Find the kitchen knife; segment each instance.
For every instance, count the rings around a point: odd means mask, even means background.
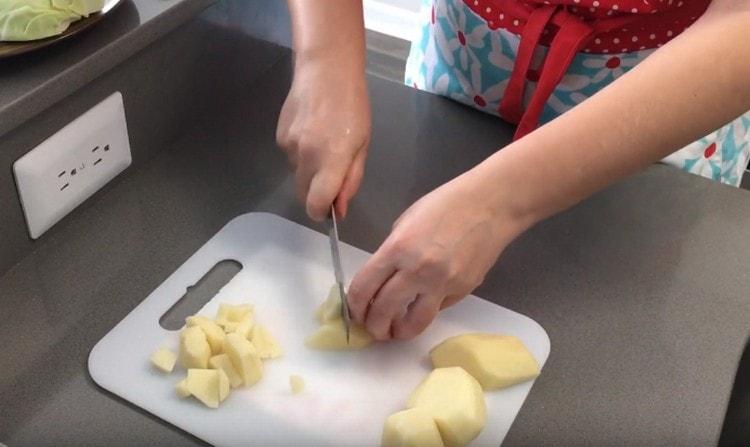
[[[333,206],[331,208],[331,217],[329,223],[329,239],[335,277],[339,292],[341,303],[341,315],[345,326],[347,343],[349,343],[351,322],[346,292],[344,286],[344,276],[341,261],[339,247],[339,240],[335,210]]]

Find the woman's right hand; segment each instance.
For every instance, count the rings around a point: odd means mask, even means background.
[[[364,73],[353,70],[347,71],[344,64],[322,60],[303,60],[297,59],[295,66],[294,80],[279,117],[276,135],[278,145],[286,153],[291,166],[294,171],[297,195],[305,205],[307,213],[312,219],[320,221],[327,217],[334,202],[338,217],[346,217],[349,202],[356,193],[361,183],[371,130],[370,110],[366,83]]]

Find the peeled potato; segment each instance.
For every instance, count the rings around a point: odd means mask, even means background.
[[[261,379],[263,371],[262,363],[257,351],[251,342],[237,333],[231,333],[226,336],[224,344],[224,350],[242,379],[245,386],[250,386],[256,383]]]
[[[187,379],[183,379],[175,385],[175,390],[178,395],[183,398],[189,397],[191,394],[189,389],[187,385]]]
[[[408,403],[408,408],[420,408],[432,416],[437,426],[444,444],[448,447],[464,446],[477,437],[486,424],[486,407],[480,384],[476,379],[460,367],[436,368],[423,381],[412,394]]]
[[[342,310],[341,307],[341,300],[338,285],[334,284],[330,290],[327,298],[316,310],[316,319],[322,324],[342,318],[341,315]]]
[[[532,355],[518,338],[512,336],[477,333],[473,333],[450,337],[431,350],[430,354],[434,368],[460,366],[477,379],[485,390],[499,389],[536,378],[540,372],[538,364]]]
[[[173,370],[177,357],[173,352],[165,348],[161,348],[154,352],[150,358],[152,364],[162,371],[169,373]]]
[[[207,367],[208,361],[211,355],[211,349],[204,332],[197,326],[184,328],[180,336],[180,359],[183,366],[187,369],[193,368],[204,369]]]
[[[236,388],[243,384],[243,380],[233,365],[227,354],[221,354],[211,357],[209,360],[209,367],[212,369],[222,370],[227,375],[231,388]]]
[[[291,391],[295,395],[300,393],[304,390],[305,384],[304,380],[301,376],[297,375],[291,375],[289,379]]]
[[[392,414],[386,419],[381,440],[381,447],[443,447],[444,445],[435,421],[429,411],[421,408],[412,408]]]
[[[258,356],[262,359],[267,359],[280,357],[283,353],[281,348],[271,334],[261,325],[255,325],[252,330],[251,339],[252,343],[257,348]]]
[[[218,317],[215,321],[223,330],[224,331],[226,335],[227,334],[235,332],[240,323],[238,322],[234,322],[223,319],[218,319]]]
[[[223,342],[225,334],[222,328],[209,318],[201,316],[191,316],[186,318],[186,327],[198,326],[205,334],[213,355],[220,354],[223,348]]]
[[[223,369],[217,369],[219,377],[219,402],[223,402],[229,394],[230,390],[230,383],[229,379],[227,375]]]
[[[240,322],[247,316],[252,314],[253,310],[253,306],[249,304],[235,305],[220,302],[216,320],[223,320],[231,322]]]
[[[189,369],[186,381],[187,388],[191,394],[207,406],[211,408],[218,408],[220,400],[221,388],[221,381],[219,371],[211,369]]]
[[[254,327],[254,322],[252,314],[247,314],[242,320],[236,324],[231,332],[237,333],[247,339],[250,339],[251,334]]]
[[[312,334],[305,340],[305,344],[308,348],[320,350],[354,350],[363,348],[372,343],[372,337],[362,327],[355,325],[351,326],[349,343],[347,343],[345,326],[342,320],[335,320],[322,325]]]

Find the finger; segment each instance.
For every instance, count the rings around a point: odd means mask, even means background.
[[[297,150],[288,150],[290,151],[286,151],[287,159],[292,171],[296,171],[298,167],[298,154]]]
[[[310,183],[307,195],[306,206],[307,214],[314,220],[321,221],[329,215],[332,204],[340,192],[346,171],[339,166],[327,166],[315,173]]]
[[[338,216],[345,218],[347,214],[349,202],[357,192],[361,184],[364,174],[365,162],[367,154],[366,147],[362,147],[358,152],[348,171],[343,183],[340,191],[335,202],[335,206]]]
[[[452,296],[448,296],[444,299],[440,305],[440,310],[442,310],[451,306],[457,303],[463,299],[466,295],[450,295]]]
[[[295,172],[295,189],[297,197],[302,203],[306,205],[310,184],[315,173],[315,171],[312,165],[308,163],[299,163]]]
[[[394,274],[378,292],[371,304],[366,316],[365,323],[365,327],[370,334],[377,340],[386,340],[391,338],[391,325],[394,319],[403,315],[406,311],[409,305],[416,299],[417,293],[416,283],[412,277],[403,271],[399,271]]]
[[[377,251],[357,273],[350,284],[348,295],[348,302],[352,319],[359,324],[364,324],[368,308],[377,293],[396,271],[396,266],[385,255],[382,248]]]
[[[409,307],[406,314],[401,318],[395,319],[392,324],[392,334],[394,338],[401,339],[411,339],[422,333],[436,317],[440,309],[440,300],[439,296],[433,295],[419,295],[417,298]]]

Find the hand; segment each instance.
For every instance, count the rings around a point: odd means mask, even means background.
[[[485,193],[494,185],[470,170],[469,172],[426,195],[410,207],[396,222],[388,238],[354,278],[350,287],[348,297],[353,320],[361,324],[379,341],[391,338],[409,339],[418,335],[430,324],[440,310],[457,302],[478,286],[507,244],[526,228],[519,221],[490,206],[489,196],[497,196],[497,192]]]
[[[320,221],[327,217],[334,202],[338,216],[345,217],[350,199],[355,195],[361,183],[371,130],[369,103],[364,75],[343,69],[341,64],[322,61],[298,61],[292,86],[284,104],[278,122],[276,137],[279,146],[285,152],[294,171],[297,195],[305,205],[307,213],[312,219]]]

